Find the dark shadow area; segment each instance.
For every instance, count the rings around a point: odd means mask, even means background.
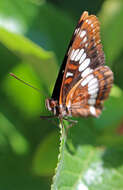
[[[104,163],[104,167],[107,168],[117,168],[121,166],[122,164],[123,166],[123,148],[118,146],[117,147],[113,146],[114,147],[107,148],[104,153],[102,157],[102,159]]]
[[[78,148],[78,147],[83,146],[88,146],[88,145],[101,150],[103,151],[101,158],[103,162],[104,167],[107,168],[117,168],[123,165],[123,149],[121,144],[115,144],[111,145],[105,144],[105,141],[101,143],[98,143],[98,139],[101,138],[102,138],[103,133],[103,129],[101,130],[94,127],[93,121],[90,117],[90,119],[84,118],[86,119],[79,119],[78,125],[74,126],[68,130],[68,137],[65,146],[67,150],[70,154],[74,156],[75,155]],[[73,146],[70,145],[72,144]]]
[[[79,18],[79,17],[82,13],[82,12],[86,10],[87,12],[88,10],[90,14],[95,14],[99,12],[104,1],[102,0],[93,0],[95,1],[88,0],[84,1],[84,0],[73,1],[75,0],[70,1],[60,0],[47,0],[47,2],[49,2],[56,6],[58,8],[62,11],[68,13],[69,11],[70,16],[72,16],[74,18]]]

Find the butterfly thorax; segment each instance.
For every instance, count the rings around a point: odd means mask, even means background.
[[[58,101],[53,99],[48,98],[47,100],[46,98],[46,107],[48,110],[53,112],[53,114],[59,117],[64,118],[62,117],[66,116],[70,115],[69,111],[67,107],[62,105],[59,105]]]

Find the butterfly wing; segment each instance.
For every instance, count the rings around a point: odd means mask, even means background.
[[[103,104],[104,100],[108,98],[109,93],[112,86],[113,80],[113,74],[109,67],[105,66],[99,66],[99,67],[94,70],[94,71],[83,78],[71,89],[67,96],[66,103],[66,105],[71,113],[72,116],[87,116],[92,115],[96,117],[99,116],[103,107]]]
[[[105,63],[103,50],[102,49],[102,45],[100,39],[100,29],[99,22],[96,16],[92,15],[88,16],[88,12],[84,12],[81,17],[78,23],[73,35],[72,40],[69,45],[65,60],[66,64],[64,68],[64,73],[62,77],[62,83],[60,86],[60,91],[59,104],[62,105],[66,105],[66,101],[68,94],[73,87],[80,81],[84,79],[87,75],[93,73],[95,69],[102,65]],[[82,90],[84,94],[86,92]]]
[[[68,46],[68,49],[67,50],[62,64],[57,78],[54,88],[52,95],[52,99],[60,101],[59,100],[60,93],[61,89],[61,86],[63,79],[65,69],[68,62],[68,58],[70,54],[70,50],[72,46],[74,41],[75,41],[77,34],[77,32],[76,32],[81,26],[83,22],[85,16],[89,14],[86,12],[84,12],[83,16],[82,16],[77,25],[74,32],[73,33],[71,40]]]

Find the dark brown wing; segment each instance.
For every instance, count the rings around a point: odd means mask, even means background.
[[[96,117],[99,116],[103,107],[103,104],[104,100],[108,98],[109,93],[112,86],[113,80],[113,74],[109,67],[105,66],[99,66],[99,67],[95,69],[92,73],[88,74],[85,78],[81,79],[70,91],[67,97],[66,101],[66,105],[71,113],[72,116],[87,116],[92,115]]]
[[[84,17],[89,13],[85,12],[84,11],[83,15],[79,21],[76,27],[74,32],[73,33],[71,40],[68,46],[68,48],[65,55],[62,65],[61,65],[59,73],[56,81],[52,95],[52,99],[60,101],[59,100],[60,93],[61,87],[61,86],[63,79],[64,73],[66,66],[67,62],[68,64],[68,59],[70,52],[70,50],[72,46],[75,39],[76,39],[77,33],[76,31],[79,30],[82,25],[84,21]]]
[[[62,105],[66,104],[66,98],[69,92],[77,83],[95,70],[99,66],[104,64],[104,54],[102,48],[102,46],[100,40],[100,29],[99,22],[96,16],[92,15],[88,16],[88,12],[84,12],[81,17],[75,30],[74,33],[73,37],[68,49],[65,69],[62,81],[60,92],[59,104]]]

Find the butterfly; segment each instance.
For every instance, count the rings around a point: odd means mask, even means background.
[[[113,74],[109,67],[104,65],[105,63],[105,59],[100,38],[100,24],[98,18],[94,15],[89,15],[86,10],[81,16],[79,21],[74,31],[62,64],[57,78],[51,98],[46,98],[46,108],[54,114],[50,116],[41,116],[42,119],[56,117],[60,119],[62,125],[63,120],[67,120],[76,124],[76,120],[67,119],[70,117],[86,117],[90,116],[97,117],[101,114],[103,107],[104,101],[108,98],[113,82]],[[19,80],[25,84],[37,90],[39,90],[31,85],[20,79],[12,73],[10,75]]]
[[[51,98],[46,99],[46,106],[48,110],[52,112],[54,117],[58,117],[61,120],[71,117],[85,117],[92,116],[97,117],[101,114],[103,107],[104,100],[107,99],[113,83],[113,74],[109,67],[104,65],[105,63],[105,59],[100,38],[100,25],[98,20],[95,15],[88,15],[88,12],[85,11],[81,16],[79,21],[75,29],[70,42],[58,75],[53,92]]]

